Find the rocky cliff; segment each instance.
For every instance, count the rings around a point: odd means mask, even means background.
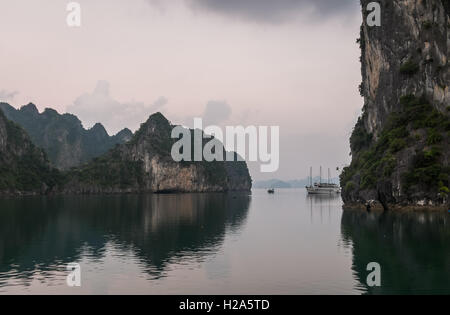
[[[123,144],[117,144],[113,149],[82,166],[63,171],[52,168],[45,152],[41,149],[34,145],[24,129],[8,119],[0,109],[0,195],[50,194],[155,193],[190,192],[214,192],[247,191],[251,189],[252,182],[247,166],[245,162],[175,162],[172,158],[171,153],[172,145],[178,140],[170,138],[173,127],[165,117],[159,113],[151,116],[148,120],[130,140]],[[96,125],[91,131],[99,136],[98,139],[93,138],[93,142],[103,140],[106,133],[101,125]],[[21,110],[33,110],[30,106]]]
[[[381,5],[381,27],[371,27],[365,22],[368,14],[365,10],[370,0],[362,0],[363,20],[359,42],[362,52],[362,82],[360,89],[365,101],[362,114],[351,137],[352,164],[342,172],[343,199],[347,203],[365,203],[371,200],[378,200],[386,208],[392,205],[442,205],[448,202],[450,169],[449,165],[450,151],[449,140],[450,124],[449,120],[450,108],[448,53],[450,38],[448,31],[450,4],[449,0],[399,0],[379,1]]]
[[[132,133],[129,129],[125,129],[116,135],[110,137],[103,126],[99,124],[88,130],[84,129],[81,122],[76,116],[69,114],[62,115],[52,109],[47,109],[40,114],[35,105],[31,103],[17,110],[8,104],[4,103],[0,103],[0,109],[5,113],[6,117],[19,125],[26,130],[34,144],[44,150],[47,154],[50,161],[53,166],[61,170],[66,170],[88,162],[97,157],[105,153],[117,144],[125,143],[131,139]]]
[[[0,110],[0,195],[5,194],[46,194],[54,189],[62,179],[61,174],[56,169],[52,169],[44,151],[36,147],[23,129],[14,123],[8,120]]]
[[[159,113],[151,116],[140,128],[129,142],[115,147],[111,151],[83,167],[75,169],[69,172],[70,181],[65,187],[64,192],[80,194],[107,193],[131,193],[154,192],[159,193],[182,192],[210,192],[247,191],[251,189],[252,182],[245,162],[175,162],[171,156],[171,149],[176,139],[170,138],[173,127],[163,115]]]

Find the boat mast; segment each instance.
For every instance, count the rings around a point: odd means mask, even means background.
[[[312,172],[313,174],[313,169],[314,168],[310,167],[310,187],[313,187],[313,180],[312,175],[313,177]]]
[[[330,181],[330,168],[328,168],[328,184],[332,183]]]
[[[323,183],[322,182],[322,166],[320,166],[320,177],[319,184]]]

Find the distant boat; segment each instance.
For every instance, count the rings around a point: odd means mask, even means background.
[[[269,189],[268,192],[270,194],[275,194],[275,189]]]
[[[330,182],[330,170],[328,170],[328,182],[326,183],[322,182],[322,166],[320,169],[320,179],[318,183],[312,183],[312,169],[311,167],[310,174],[310,185],[306,187],[308,194],[321,195],[341,194],[341,189],[339,185]]]

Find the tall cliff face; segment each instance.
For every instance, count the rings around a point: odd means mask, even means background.
[[[171,156],[171,150],[175,140],[171,138],[172,126],[163,115],[158,113],[150,117],[136,133],[131,141],[125,144],[117,146],[105,155],[84,166],[69,173],[71,180],[66,186],[65,192],[72,193],[122,193],[155,192],[159,193],[170,192],[208,192],[247,191],[251,189],[252,182],[245,162],[186,162],[176,163]]]
[[[36,147],[23,129],[14,123],[8,120],[0,110],[0,194],[44,194],[50,192],[62,180],[61,175],[57,170],[51,168],[44,151]]]
[[[100,124],[96,124],[93,128],[88,130],[84,129],[81,122],[76,116],[69,114],[62,115],[51,109],[47,109],[40,114],[34,104],[29,104],[18,110],[6,103],[0,103],[0,109],[5,113],[6,117],[19,125],[26,130],[34,144],[45,150],[52,165],[61,170],[66,170],[88,162],[94,158],[99,156],[105,153],[117,144],[121,144],[130,140],[132,136],[132,132],[126,128],[114,136],[110,137],[107,133],[104,127]]]
[[[361,47],[362,81],[360,89],[365,101],[362,117],[358,121],[351,138],[352,163],[341,175],[344,201],[348,203],[378,200],[385,204],[441,204],[447,202],[450,171],[448,166],[450,157],[449,134],[450,129],[449,122],[450,106],[448,54],[450,39],[448,28],[450,24],[450,2],[446,0],[397,0],[381,1],[381,27],[369,27],[365,21],[368,13],[364,10],[371,1],[362,0],[363,20],[359,42]]]
[[[361,36],[362,58],[363,94],[365,98],[365,111],[367,115],[365,126],[368,132],[373,134],[377,138],[385,124],[391,112],[399,110],[399,100],[402,96],[412,94],[418,96],[425,95],[434,107],[444,113],[450,102],[450,96],[448,84],[450,77],[447,63],[448,55],[449,35],[447,31],[449,20],[449,8],[443,5],[450,2],[441,0],[392,0],[382,2],[382,16],[381,27],[369,27],[367,23],[363,23]],[[363,0],[362,4],[363,8],[367,7],[369,0]]]

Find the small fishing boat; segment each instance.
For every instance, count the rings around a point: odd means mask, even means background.
[[[270,194],[275,194],[275,189],[269,189],[268,192]]]

